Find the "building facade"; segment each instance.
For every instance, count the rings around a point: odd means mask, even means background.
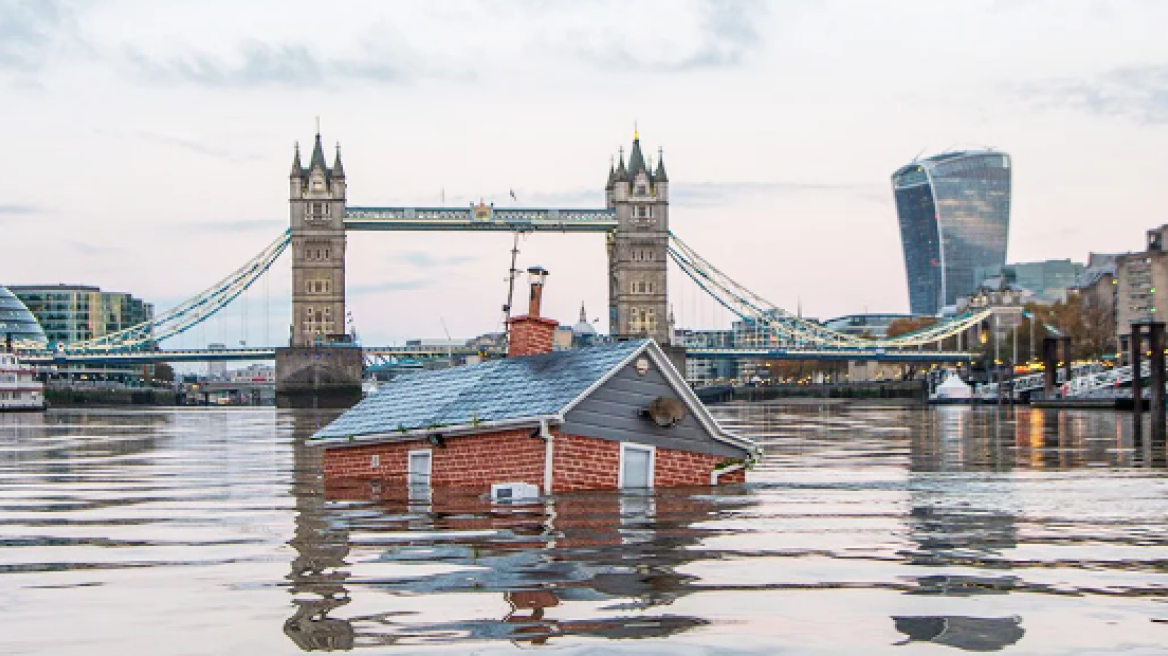
[[[1038,303],[1051,304],[1065,300],[1068,292],[1076,287],[1084,268],[1082,264],[1066,259],[1036,262],[1016,263],[998,267],[978,268],[976,277],[979,285],[984,281],[992,278],[1001,277],[1007,284],[1033,292],[1033,300]]]
[[[1115,312],[1117,338],[1121,351],[1127,353],[1132,322],[1165,321],[1165,315],[1168,310],[1168,250],[1168,224],[1147,231],[1147,246],[1145,251],[1118,256],[1115,260]]]
[[[19,298],[38,320],[50,345],[67,344],[98,338],[153,319],[153,305],[124,292],[103,292],[96,286],[62,285],[32,285],[12,286],[8,289]]]
[[[911,310],[913,314],[937,315],[944,307],[956,305],[957,299],[972,294],[977,287],[976,270],[1005,266],[1011,203],[1011,161],[1008,154],[991,151],[961,151],[942,154],[912,163],[896,171],[892,179],[905,260]]]
[[[610,278],[610,332],[619,339],[649,336],[661,344],[670,344],[671,330],[668,317],[667,275],[669,228],[669,186],[663,158],[659,157],[655,171],[646,162],[638,139],[635,135],[627,167],[622,153],[618,164],[610,169],[606,191],[607,208],[615,209],[619,228],[607,237]]]
[[[293,302],[290,347],[307,347],[329,343],[345,333],[345,259],[346,239],[344,223],[346,200],[346,186],[345,175],[338,146],[332,168],[327,165],[318,132],[308,168],[302,167],[297,145],[290,173],[290,219],[293,286]]]
[[[846,315],[828,320],[822,323],[828,329],[855,337],[874,339],[885,339],[888,335],[888,330],[893,322],[903,319],[909,320],[919,318],[911,314],[869,313],[865,314]]]
[[[1090,253],[1088,261],[1076,284],[1076,289],[1085,307],[1098,310],[1102,315],[1110,318],[1113,323],[1116,319],[1116,302],[1118,282],[1116,278],[1117,268],[1117,261],[1120,255]]]

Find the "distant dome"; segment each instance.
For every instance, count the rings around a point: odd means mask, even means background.
[[[43,347],[47,342],[46,335],[36,318],[27,308],[24,303],[5,287],[0,287],[0,348],[6,344],[8,336],[11,335],[13,342],[35,342]]]
[[[572,328],[573,334],[578,335],[595,335],[596,331],[592,324],[586,321],[582,321],[575,324]]]
[[[573,336],[594,336],[597,334],[595,328],[587,320],[587,316],[584,307],[582,303],[579,320],[572,328]]]

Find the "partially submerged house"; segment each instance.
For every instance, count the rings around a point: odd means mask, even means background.
[[[509,358],[453,368],[408,374],[396,378],[313,436],[312,442],[325,448],[325,478],[330,484],[346,479],[375,479],[413,489],[419,487],[455,487],[485,492],[499,485],[525,484],[546,494],[560,491],[738,483],[745,481],[745,469],[759,454],[755,443],[721,429],[660,348],[651,338],[551,353],[552,335],[557,323],[538,316],[542,282],[533,286],[530,313],[512,319]]]

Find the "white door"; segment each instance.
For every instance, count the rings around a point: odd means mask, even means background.
[[[431,452],[427,451],[413,451],[409,452],[408,473],[408,484],[411,489],[420,488],[429,488],[431,481],[431,473],[432,469]]]
[[[620,487],[624,489],[641,489],[653,487],[654,451],[653,447],[629,444],[621,444]]]

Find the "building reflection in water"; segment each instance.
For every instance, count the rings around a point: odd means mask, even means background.
[[[910,442],[908,534],[916,548],[902,553],[909,565],[935,567],[1009,567],[1004,552],[1017,546],[1018,530],[1015,516],[1007,511],[1011,489],[1008,477],[996,475],[1012,471],[1016,467],[1015,452],[1021,438],[1011,425],[1022,426],[1014,409],[1008,407],[993,413],[972,413],[968,407],[939,408],[923,428],[915,433]],[[892,616],[896,629],[909,637],[903,643],[926,641],[972,651],[999,650],[1020,640],[1025,633],[1020,618],[991,618],[948,616]],[[1009,593],[1019,585],[1018,577],[936,573],[915,577],[916,587],[906,594],[950,597]],[[986,476],[952,477],[953,472],[986,472]],[[1041,420],[1036,424],[1041,433]]]
[[[998,651],[1017,642],[1024,636],[1025,631],[1020,625],[1020,619],[1016,617],[998,618],[984,618],[953,616],[925,616],[921,617],[893,617],[897,630],[909,637],[898,644],[902,645],[914,642],[929,642],[953,647],[968,651]]]
[[[461,496],[440,490],[424,495],[370,483],[326,490],[320,476],[319,453],[302,442],[312,432],[313,418],[302,418],[297,426],[295,495],[297,512],[295,538],[289,542],[298,554],[288,575],[295,611],[285,623],[285,633],[303,650],[345,650],[354,648],[432,642],[505,640],[536,645],[567,636],[615,639],[665,637],[708,624],[705,619],[663,612],[675,599],[694,592],[694,578],[678,572],[679,567],[705,556],[696,546],[712,532],[695,526],[717,512],[752,503],[747,495],[719,489],[718,497],[675,491],[652,494],[583,493],[558,496],[554,503],[500,506],[476,496]],[[509,610],[494,619],[452,617],[438,622],[408,621],[419,609],[401,602],[432,604],[423,611],[441,609],[443,593],[496,594]],[[349,581],[351,547],[376,556],[362,558],[363,567],[382,563],[454,565],[453,571],[416,578]],[[366,608],[375,594],[394,607],[382,613],[338,619],[329,615],[358,595]],[[360,522],[360,539],[350,536],[351,522]],[[377,532],[392,535],[392,543],[378,538]],[[418,534],[416,539],[400,539],[406,531]],[[601,616],[579,619],[580,613]]]
[[[328,618],[329,612],[350,602],[345,582],[348,577],[346,558],[350,552],[348,531],[343,524],[329,517],[326,506],[322,473],[322,450],[305,445],[305,438],[317,429],[319,418],[306,412],[295,416],[293,488],[296,510],[294,538],[287,543],[297,552],[288,577],[295,613],[284,622],[284,633],[304,651],[331,651],[352,649],[354,645],[354,629],[348,620]]]

